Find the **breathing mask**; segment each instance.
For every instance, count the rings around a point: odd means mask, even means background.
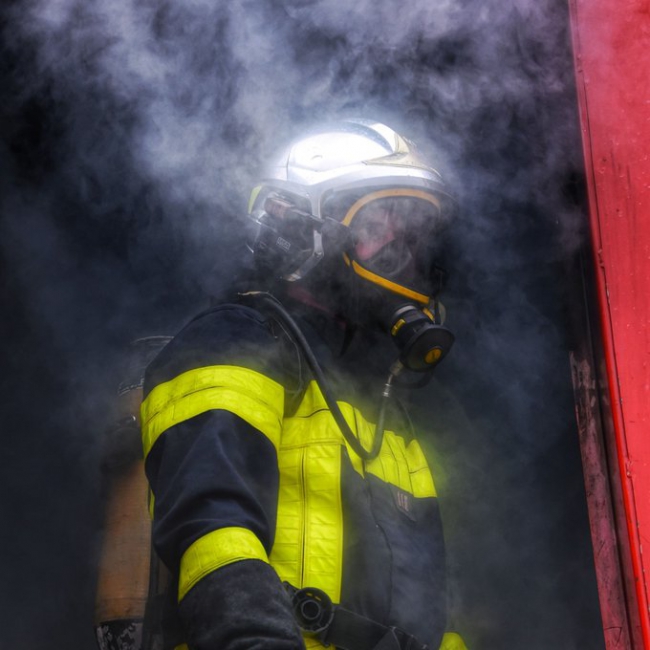
[[[431,370],[448,352],[454,340],[453,334],[443,326],[445,311],[437,298],[444,285],[446,272],[435,264],[441,227],[440,202],[436,197],[424,191],[405,188],[391,188],[365,194],[350,205],[342,222],[350,228],[350,240],[344,256],[345,261],[356,277],[357,291],[366,298],[366,308],[373,310],[382,326],[390,335],[400,352],[400,361],[409,370],[420,372]]]
[[[332,273],[332,281],[345,286],[346,278],[357,299],[357,314],[365,324],[371,320],[389,334],[399,350],[402,366],[417,372],[427,372],[445,357],[455,338],[443,325],[444,309],[437,301],[446,273],[436,265],[436,246],[441,231],[453,212],[454,203],[437,171],[423,161],[412,144],[385,125],[369,121],[355,120],[323,128],[289,146],[271,166],[260,184],[253,191],[249,207],[249,222],[252,227],[249,243],[259,270],[265,277],[288,282],[300,282],[307,287],[317,265],[321,276],[325,268]],[[355,314],[347,314],[354,321]]]

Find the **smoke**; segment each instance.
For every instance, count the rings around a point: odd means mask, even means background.
[[[421,396],[422,419],[435,422],[437,453],[445,459],[439,488],[447,497],[452,569],[458,578],[458,618],[474,647],[595,648],[600,645],[568,370],[562,265],[582,244],[581,165],[566,8],[561,0],[446,0],[403,4],[392,0],[265,0],[215,1],[116,0],[106,3],[73,0],[17,0],[3,7],[2,107],[0,256],[4,297],[2,407],[6,420],[4,489],[7,521],[1,544],[8,587],[2,603],[4,645],[36,650],[49,646],[92,648],[93,566],[101,517],[101,442],[129,340],[148,334],[171,334],[202,305],[206,294],[224,292],[244,257],[239,222],[259,166],[278,144],[319,120],[361,115],[387,121],[434,157],[459,198],[460,215],[447,250],[452,278],[446,303],[457,343],[431,391]]]

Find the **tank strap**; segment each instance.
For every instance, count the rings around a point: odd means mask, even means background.
[[[306,588],[298,589],[285,581],[284,585],[291,599],[294,616],[303,633],[316,638],[325,646],[332,645],[341,650],[429,650],[428,646],[421,643],[413,636],[397,627],[384,625],[333,603],[326,593],[316,588]]]

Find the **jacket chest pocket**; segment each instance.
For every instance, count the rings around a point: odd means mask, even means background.
[[[381,455],[376,460],[381,466],[369,466],[367,479],[371,497],[371,506],[375,520],[383,532],[390,551],[391,570],[390,585],[390,620],[396,625],[410,631],[421,639],[428,640],[436,637],[444,627],[446,595],[444,542],[436,492],[431,474],[417,442],[413,441],[406,448],[401,440],[389,439],[389,448],[382,459]]]

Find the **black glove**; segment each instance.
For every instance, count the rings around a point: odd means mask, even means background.
[[[192,650],[305,650],[300,632],[294,619],[289,598],[276,572],[270,565],[258,560],[243,560],[218,569],[199,581],[182,600],[179,606],[179,614],[185,631],[187,643]]]

